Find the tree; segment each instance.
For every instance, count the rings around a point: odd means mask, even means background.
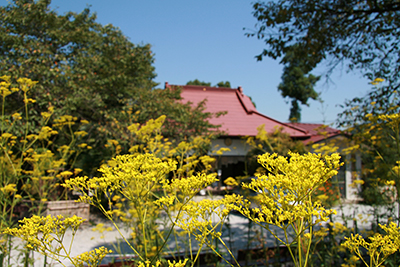
[[[187,82],[186,86],[187,85],[192,85],[207,86],[211,87],[211,82],[208,82],[200,81],[197,79]],[[220,87],[231,88],[231,85],[229,81],[221,81],[214,86],[216,87]]]
[[[225,81],[225,82],[222,81],[216,84],[218,85],[215,86],[220,87],[231,88],[231,85],[229,81]]]
[[[181,104],[179,92],[157,89],[154,80],[156,74],[153,66],[154,58],[150,45],[135,45],[117,28],[111,25],[102,25],[96,22],[96,15],[85,9],[79,14],[71,12],[61,15],[50,8],[51,0],[15,0],[8,5],[0,8],[0,73],[14,78],[27,77],[39,83],[31,93],[36,102],[31,111],[33,121],[35,114],[40,120],[40,113],[47,110],[49,104],[54,107],[55,112],[54,117],[67,114],[90,123],[85,125],[84,129],[87,133],[87,143],[94,148],[86,157],[86,161],[94,169],[106,156],[104,146],[108,139],[117,139],[125,135],[126,126],[134,122],[144,123],[161,115],[167,115],[165,130],[167,136],[178,139],[201,133],[214,127],[207,122],[211,114],[201,112],[201,105],[193,110],[189,104]],[[7,102],[7,111],[15,112],[16,103],[22,103],[21,94],[12,94]]]
[[[388,84],[379,97],[387,97],[400,86],[400,82],[398,74],[400,70],[398,41],[400,36],[400,3],[396,0],[379,0],[373,1],[365,0],[361,1],[355,0],[344,1],[314,0],[309,1],[281,0],[265,2],[259,1],[254,4],[254,16],[258,21],[255,32],[246,34],[249,36],[255,36],[264,41],[267,47],[256,58],[261,61],[265,56],[276,59],[294,52],[293,58],[302,59],[303,63],[311,69],[315,68],[322,60],[329,59],[330,66],[327,75],[340,63],[348,64],[349,70],[358,69],[367,77],[372,80],[377,77],[385,79]]]
[[[189,81],[188,81],[186,85],[192,85],[207,86],[211,86],[211,83],[205,82],[204,81],[200,81],[197,79]]]
[[[40,83],[36,93],[39,108],[48,103],[61,108],[60,113],[72,113],[80,118],[95,122],[104,121],[107,113],[111,110],[118,109],[126,104],[129,98],[136,93],[136,88],[153,88],[156,84],[152,81],[155,76],[153,64],[154,59],[149,45],[138,46],[133,44],[124,36],[120,30],[110,25],[103,26],[95,22],[97,16],[86,9],[81,13],[77,14],[69,12],[64,15],[59,15],[49,7],[51,0],[15,0],[12,4],[0,8],[0,72],[13,77],[28,77]]]
[[[316,100],[319,95],[314,89],[315,84],[320,78],[319,76],[315,76],[311,74],[307,74],[312,70],[309,66],[305,64],[304,58],[298,58],[294,56],[294,51],[288,51],[282,61],[285,64],[284,71],[281,78],[282,82],[278,85],[278,89],[283,97],[288,97],[292,99],[292,105],[290,110],[289,121],[299,122],[301,119],[301,109],[299,105],[299,102],[304,105],[308,105],[308,99]]]

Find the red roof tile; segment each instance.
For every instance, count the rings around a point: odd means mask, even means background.
[[[169,88],[179,87],[182,89],[181,96],[184,102],[191,102],[195,105],[204,100],[206,100],[206,112],[216,113],[219,112],[226,112],[228,113],[217,118],[211,118],[209,123],[216,125],[221,125],[220,130],[224,131],[229,136],[255,136],[257,133],[257,127],[264,124],[266,132],[273,132],[276,127],[282,127],[284,132],[289,134],[293,137],[305,137],[306,131],[302,129],[280,122],[258,112],[251,100],[248,96],[244,95],[241,87],[236,89],[226,88],[221,88],[202,86],[187,85],[183,86],[173,85],[166,83],[164,87]]]
[[[312,143],[316,143],[323,140],[342,134],[343,133],[339,130],[335,129],[323,124],[300,123],[299,123],[289,123],[289,125],[291,125],[295,127],[300,130],[305,131],[305,134],[310,137],[303,141],[307,144]]]

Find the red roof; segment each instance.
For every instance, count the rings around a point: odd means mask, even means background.
[[[290,136],[299,138],[306,137],[306,130],[301,129],[288,124],[283,123],[273,119],[258,112],[256,108],[249,97],[243,94],[242,88],[240,87],[236,89],[228,88],[220,88],[204,86],[187,85],[183,86],[173,85],[166,83],[164,87],[169,88],[179,87],[182,89],[181,96],[183,101],[192,103],[196,105],[205,99],[206,112],[214,113],[221,112],[226,112],[228,113],[217,118],[211,118],[209,122],[215,125],[221,125],[220,130],[224,132],[229,136],[253,136],[257,135],[257,127],[264,124],[266,132],[272,132],[278,127],[282,127],[283,132],[290,134]]]
[[[316,143],[323,140],[342,134],[343,133],[339,130],[335,129],[323,124],[300,123],[299,123],[289,123],[289,125],[291,125],[295,127],[300,130],[305,131],[306,136],[310,137],[303,141],[307,144],[312,143]]]

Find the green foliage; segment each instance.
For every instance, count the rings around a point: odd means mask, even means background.
[[[136,92],[136,88],[145,88],[150,89],[156,86],[152,80],[155,76],[153,64],[154,59],[149,45],[138,46],[131,43],[118,28],[111,25],[102,26],[96,22],[96,16],[87,9],[78,14],[69,12],[64,15],[59,15],[49,7],[51,1],[47,0],[34,1],[28,0],[15,0],[12,4],[0,8],[0,40],[2,44],[0,48],[0,71],[5,75],[16,77],[28,77],[40,83],[33,97],[38,99],[38,109],[51,102],[63,114],[67,113],[94,122],[103,122],[111,111],[121,109]]]
[[[291,105],[292,105],[290,109],[289,120],[291,122],[300,122],[301,118],[301,109],[297,101],[293,99],[291,103]]]
[[[288,51],[282,61],[285,65],[283,74],[282,75],[282,82],[278,85],[278,89],[281,93],[284,98],[288,97],[292,99],[292,104],[289,117],[289,120],[293,122],[299,122],[301,119],[301,109],[298,102],[304,105],[308,105],[308,99],[312,99],[314,100],[318,99],[319,94],[314,90],[314,86],[320,77],[308,74],[311,69],[305,62],[304,58],[297,58],[294,51]]]
[[[365,96],[347,101],[344,106],[345,110],[340,116],[340,127],[349,128],[357,144],[364,143],[365,161],[367,169],[374,170],[374,174],[368,173],[365,177],[374,179],[381,177],[383,181],[387,179],[390,167],[394,165],[398,157],[397,146],[382,127],[378,127],[379,123],[372,123],[366,115],[378,116],[382,114],[395,114],[399,112],[397,88],[400,84],[398,73],[400,69],[398,44],[400,19],[399,20],[400,4],[395,0],[384,1],[338,1],[320,0],[306,1],[282,0],[265,2],[259,1],[254,4],[254,15],[258,21],[256,33],[247,34],[264,40],[267,47],[257,58],[261,60],[265,55],[276,59],[282,56],[284,60],[289,56],[295,59],[301,59],[302,65],[307,67],[304,72],[313,69],[324,60],[329,60],[330,66],[328,74],[340,63],[347,64],[349,70],[358,70],[375,83],[386,81],[379,86],[374,88]],[[371,138],[372,136],[379,137],[380,141]],[[297,115],[295,108],[292,115]]]
[[[320,61],[330,56],[338,60],[350,60],[349,67],[364,69],[371,79],[377,77],[399,79],[390,74],[397,73],[399,67],[396,59],[399,51],[397,45],[399,32],[398,28],[400,21],[398,14],[400,6],[396,0],[382,1],[358,1],[354,0],[346,1],[312,0],[308,1],[281,0],[265,2],[259,1],[254,4],[254,16],[258,21],[256,33],[249,34],[265,41],[267,48],[257,58],[261,60],[264,56],[275,58],[285,55],[296,45],[296,58],[305,58],[305,62],[310,68],[314,68]]]
[[[17,219],[34,214],[42,214],[47,200],[58,200],[66,196],[66,191],[58,185],[65,179],[82,171],[73,167],[79,154],[91,148],[81,140],[87,133],[79,128],[77,118],[69,115],[55,116],[54,107],[50,106],[33,120],[32,116],[36,100],[30,97],[37,83],[25,78],[21,78],[16,81],[18,87],[10,87],[13,82],[9,76],[0,76],[0,94],[2,99],[0,105],[0,223],[0,265],[6,262],[10,263],[12,257],[11,252],[15,247],[14,240],[1,233],[4,229],[15,225]],[[13,113],[5,106],[9,99],[17,95],[23,100],[12,108],[18,111]],[[29,248],[23,251],[26,263],[29,258]],[[53,119],[54,123],[51,128],[48,122]],[[57,143],[58,139],[63,141]]]
[[[222,81],[216,84],[218,85],[215,86],[220,87],[231,88],[231,85],[229,81],[225,81],[225,82]]]
[[[186,83],[188,84],[185,85],[194,85],[207,86],[211,86],[211,83],[203,82],[205,81],[200,81],[197,79],[193,80],[192,80]]]
[[[39,83],[30,94],[37,101],[30,111],[32,122],[39,121],[41,112],[46,111],[49,104],[53,106],[57,116],[67,114],[90,123],[83,129],[88,133],[84,140],[95,149],[86,153],[78,164],[88,172],[94,171],[103,159],[112,156],[103,148],[108,139],[118,139],[126,134],[126,130],[116,131],[117,127],[124,129],[133,122],[143,123],[150,119],[154,119],[162,115],[167,115],[168,119],[165,126],[165,135],[181,140],[189,136],[200,134],[214,127],[208,123],[209,113],[204,113],[204,104],[200,104],[194,109],[188,104],[180,103],[180,91],[155,89],[154,79],[156,75],[153,66],[154,58],[149,45],[135,45],[117,28],[111,25],[102,25],[96,22],[96,15],[85,9],[80,13],[69,12],[61,16],[50,8],[50,0],[16,0],[8,5],[0,8],[0,72],[11,77],[27,77]],[[22,99],[20,95],[14,94],[9,97],[5,108],[12,114]],[[59,137],[58,142],[63,143]],[[137,116],[132,117],[137,112]]]
[[[400,108],[398,105],[399,96],[397,91],[392,92],[391,97],[382,97],[378,101],[374,101],[375,97],[375,93],[381,92],[385,89],[379,85],[383,79],[377,79],[372,83],[376,87],[369,97],[355,101],[347,103],[347,110],[340,114],[341,126],[346,128],[351,134],[352,141],[359,145],[358,151],[362,153],[363,165],[363,173],[362,177],[365,182],[362,195],[367,204],[386,204],[393,201],[393,196],[389,191],[387,195],[382,192],[382,186],[386,186],[385,182],[394,180],[398,191],[398,184],[400,183],[399,174],[392,169],[399,164],[397,162],[400,156],[400,149],[399,130],[400,124],[398,116]]]
[[[383,92],[373,94],[377,99],[386,98],[399,86],[399,78],[398,74],[400,69],[398,43],[400,32],[400,21],[399,17],[400,5],[397,0],[360,1],[356,0],[342,1],[318,0],[281,0],[277,1],[258,1],[253,4],[254,11],[253,15],[258,21],[255,32],[250,33],[246,36],[254,36],[264,41],[267,47],[257,57],[258,61],[267,56],[276,59],[294,53],[293,58],[301,60],[302,64],[312,70],[325,59],[329,60],[328,76],[339,63],[347,64],[349,70],[358,69],[371,80],[377,77],[383,78],[389,82],[386,88]],[[309,71],[302,70],[305,74]]]
[[[200,81],[197,79],[187,82],[186,86],[187,85],[191,85],[206,86],[211,86],[211,82],[208,82]],[[229,81],[221,81],[214,86],[217,87],[231,88],[231,85]]]

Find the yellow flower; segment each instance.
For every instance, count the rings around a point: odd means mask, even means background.
[[[64,171],[59,174],[59,175],[65,178],[67,178],[72,175],[74,174],[70,171]]]
[[[52,135],[58,134],[58,132],[53,130],[52,128],[48,126],[43,126],[45,127],[42,127],[37,138],[40,140],[44,140],[48,139]]]
[[[73,133],[75,134],[75,135],[79,137],[81,136],[82,137],[88,134],[87,133],[86,131],[77,131]]]
[[[11,116],[16,120],[21,120],[22,118],[21,114],[17,112],[18,113],[15,113]]]
[[[1,136],[1,138],[7,139],[12,137],[13,135],[9,133],[3,133]]]
[[[391,181],[385,181],[385,184],[390,186],[394,186],[395,185],[395,181],[393,180],[389,180]]]
[[[368,266],[369,266],[365,261],[361,252],[360,251],[360,247],[365,249],[368,251],[368,255],[372,258],[370,262],[373,264],[369,267],[375,266],[379,266],[385,261],[387,257],[396,252],[400,249],[400,227],[397,227],[396,223],[392,222],[387,226],[379,224],[379,226],[387,233],[384,236],[378,233],[370,237],[369,238],[370,242],[367,242],[363,237],[358,234],[354,235],[352,234],[350,238],[345,237],[346,241],[341,245],[348,249],[357,256]]]
[[[81,218],[76,216],[69,218],[65,218],[60,215],[56,217],[49,215],[45,217],[35,215],[29,218],[25,218],[20,221],[20,226],[16,228],[6,228],[3,233],[18,237],[25,241],[27,248],[43,253],[48,253],[53,251],[52,242],[56,241],[61,243],[65,235],[66,230],[70,228],[73,230],[73,234],[77,232],[78,227],[85,221]]]
[[[284,221],[291,223],[303,218],[307,218],[311,216],[317,217],[315,223],[327,220],[329,215],[335,212],[334,210],[325,210],[319,202],[313,203],[309,200],[313,191],[331,177],[337,174],[337,170],[340,166],[340,156],[336,153],[329,156],[323,156],[311,153],[304,155],[300,155],[296,153],[289,153],[290,160],[282,156],[267,154],[259,156],[259,161],[269,173],[264,175],[260,174],[248,184],[243,184],[243,187],[258,193],[257,202],[259,206],[257,210],[252,209],[253,214],[258,214],[249,218],[259,223],[264,222],[281,226]],[[240,210],[243,213],[251,214],[249,208],[245,206]]]
[[[239,184],[234,178],[230,177],[228,177],[225,181],[224,179],[224,183],[229,186],[238,186]]]
[[[29,89],[39,82],[36,81],[33,81],[27,78],[20,78],[16,81],[18,82],[20,86],[22,91],[26,93]]]
[[[99,266],[104,257],[108,254],[113,252],[114,251],[108,249],[103,246],[99,247],[92,250],[93,251],[85,252],[73,258],[73,262],[74,266],[84,266],[95,267]]]
[[[81,143],[83,144],[79,144],[78,147],[83,148],[87,147],[87,144],[85,143]]]
[[[8,193],[12,194],[16,192],[17,191],[16,186],[16,184],[9,184],[4,187],[0,188],[0,190],[4,193]]]

